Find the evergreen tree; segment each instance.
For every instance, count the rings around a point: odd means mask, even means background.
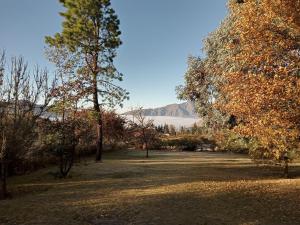
[[[192,129],[192,133],[195,134],[198,132],[198,127],[197,123],[194,123]]]
[[[169,125],[169,131],[171,135],[175,135],[176,137],[176,129],[174,125]]]
[[[166,134],[170,134],[170,132],[168,124],[165,124],[164,127],[164,133]]]
[[[185,129],[182,125],[180,128],[180,133],[183,134],[185,133]]]
[[[62,32],[56,34],[52,37],[46,37],[46,43],[53,49],[64,49],[63,54],[67,51],[68,59],[63,61],[68,66],[70,61],[75,62],[73,65],[77,79],[75,83],[77,88],[78,94],[92,102],[95,115],[97,122],[97,149],[96,160],[100,162],[102,158],[103,140],[103,106],[106,105],[111,107],[117,105],[122,105],[123,100],[128,99],[128,93],[123,89],[114,83],[114,81],[122,81],[123,75],[117,71],[113,63],[116,56],[116,49],[121,45],[119,25],[119,21],[117,16],[111,5],[110,0],[59,0],[66,10],[59,14],[64,18]]]

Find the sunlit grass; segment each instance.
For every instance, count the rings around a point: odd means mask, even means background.
[[[52,174],[57,168],[48,168],[29,175],[15,177],[9,180],[10,188],[13,192],[13,199],[0,202],[0,224],[47,224],[79,225],[92,224],[116,225],[129,224],[239,224],[300,224],[300,211],[296,209],[300,204],[300,188],[299,169],[295,163],[291,171],[295,179],[281,179],[280,168],[267,168],[257,167],[246,156],[214,153],[166,153],[152,152],[152,157],[148,160],[144,158],[144,152],[129,152],[107,153],[105,163],[96,163],[92,160],[85,160],[75,166],[68,179],[55,179]]]

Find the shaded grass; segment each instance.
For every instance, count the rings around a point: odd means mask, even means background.
[[[147,160],[144,157],[144,152],[123,151],[106,154],[104,163],[96,163],[92,160],[86,160],[75,166],[69,179],[56,179],[50,174],[55,172],[55,168],[45,169],[32,174],[9,179],[10,187],[15,197],[10,200],[0,202],[0,224],[6,225],[19,224],[29,225],[34,224],[92,225],[153,224],[183,224],[237,224],[300,224],[300,212],[298,208],[300,204],[300,190],[299,165],[295,164],[291,169],[295,179],[281,179],[281,169],[276,167],[257,167],[247,157],[240,155],[213,153],[182,153],[152,152],[151,158]]]

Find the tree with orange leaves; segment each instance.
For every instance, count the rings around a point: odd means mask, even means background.
[[[280,160],[287,159],[289,153],[299,148],[300,128],[300,0],[246,0],[241,4],[237,4],[237,2],[232,0],[229,4],[230,12],[234,17],[239,19],[234,22],[231,32],[239,38],[226,47],[230,49],[239,48],[239,52],[235,56],[234,60],[239,63],[231,70],[222,74],[226,83],[221,89],[222,95],[225,96],[226,101],[218,105],[220,109],[230,115],[234,115],[238,120],[238,124],[233,130],[243,136],[257,141],[258,145],[251,151],[254,155],[259,152],[261,157],[282,161]],[[226,58],[223,60],[232,62],[232,58]],[[287,175],[287,166],[285,171]]]

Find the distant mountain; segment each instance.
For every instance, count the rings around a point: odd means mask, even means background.
[[[168,117],[172,117],[191,118],[198,118],[197,114],[195,112],[195,108],[193,103],[189,102],[185,102],[185,103],[180,104],[176,104],[166,105],[168,106],[152,109],[144,109],[143,112],[145,116],[151,116],[149,117],[157,116],[161,117],[163,116]],[[133,114],[133,110],[129,112],[125,113],[125,115],[131,115]]]

